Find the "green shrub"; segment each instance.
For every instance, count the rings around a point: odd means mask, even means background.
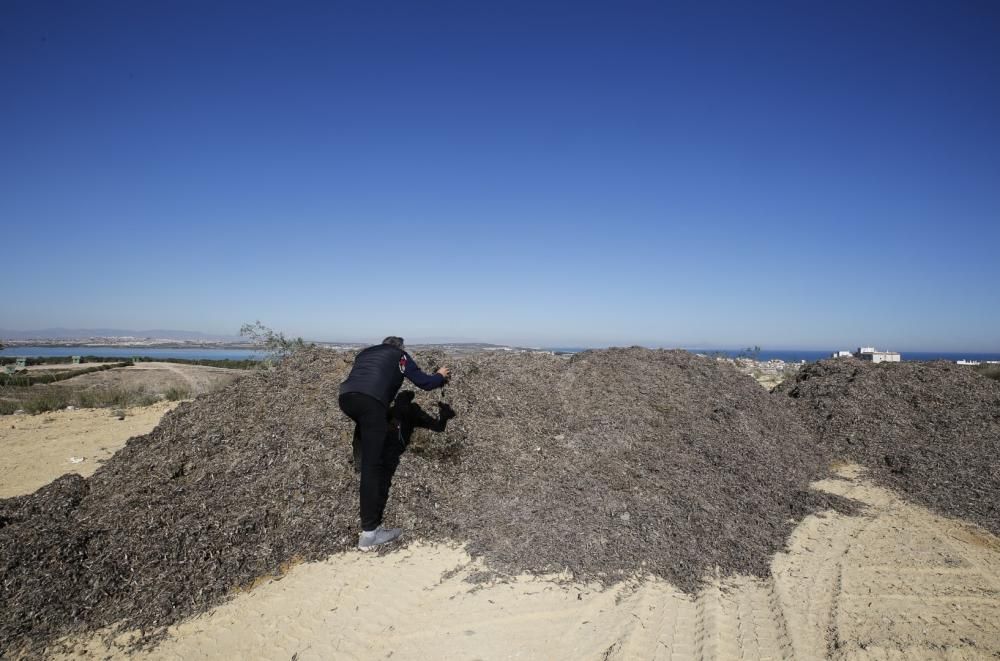
[[[264,325],[258,320],[253,324],[246,323],[241,327],[240,335],[248,338],[251,342],[267,351],[272,356],[263,362],[271,362],[314,345],[308,344],[300,337],[293,339],[286,338],[282,332],[278,332]]]
[[[20,403],[15,401],[5,400],[0,400],[0,415],[9,415],[22,408]]]
[[[83,390],[73,393],[71,397],[77,406],[81,408],[128,408],[138,406],[146,406],[159,401],[159,397],[143,389],[131,390],[121,387],[107,389],[98,388]]]
[[[62,391],[51,390],[38,393],[22,402],[21,407],[27,412],[33,414],[64,409],[71,404],[71,400],[66,393]]]
[[[170,387],[164,394],[165,398],[170,401],[176,401],[190,398],[191,394],[188,389],[179,387]]]
[[[154,395],[147,392],[143,389],[137,390],[129,390],[125,388],[116,388],[103,392],[101,395],[103,401],[101,405],[105,407],[128,408],[136,406],[147,406],[156,402],[159,399]]]
[[[84,408],[96,408],[101,406],[99,397],[97,393],[91,390],[81,390],[76,395],[77,406]]]

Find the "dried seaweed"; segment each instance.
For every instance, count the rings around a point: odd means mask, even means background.
[[[441,397],[459,413],[442,435],[417,429],[397,474],[387,512],[388,523],[404,526],[406,538],[462,543],[494,573],[566,571],[578,578],[610,583],[641,575],[658,575],[691,592],[713,572],[764,575],[797,520],[818,509],[846,504],[807,488],[829,465],[833,452],[816,442],[790,398],[771,395],[729,365],[683,352],[633,348],[580,353],[570,359],[542,354],[485,353],[456,358],[453,382],[443,392],[419,393],[415,401],[429,411]],[[64,635],[107,627],[145,632],[136,642],[150,642],[163,627],[215,605],[264,576],[280,573],[290,560],[314,560],[353,548],[357,538],[357,478],[351,467],[352,424],[336,408],[337,386],[349,371],[352,355],[307,349],[269,371],[254,372],[226,388],[177,407],[150,434],[133,439],[89,479],[67,476],[31,495],[0,502],[0,652],[39,650]],[[425,367],[446,362],[442,354],[416,356]]]
[[[1000,384],[964,366],[942,361],[932,362],[871,363],[853,359],[833,359],[805,366],[793,381],[782,384],[776,392],[796,401],[820,440],[832,452],[866,466],[875,480],[941,513],[970,520],[998,535],[1000,530]]]

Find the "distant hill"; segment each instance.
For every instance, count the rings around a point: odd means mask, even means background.
[[[0,340],[57,340],[62,341],[83,340],[93,338],[114,338],[131,337],[143,339],[166,339],[179,341],[200,342],[225,342],[242,341],[239,336],[211,334],[194,331],[154,329],[155,330],[136,330],[101,328],[86,329],[49,328],[45,329],[20,331],[0,329]]]
[[[138,330],[103,328],[81,329],[52,328],[46,329],[19,331],[0,329],[0,341],[21,344],[37,342],[41,344],[58,343],[82,343],[109,344],[119,346],[145,345],[152,341],[164,341],[180,343],[247,344],[247,338],[206,333],[195,331],[156,329],[150,330]],[[538,351],[539,349],[479,342],[416,342],[407,344],[408,348],[415,350],[440,349],[449,354],[463,354],[484,351]],[[355,349],[367,346],[371,342],[338,342],[306,339],[322,346],[332,348]]]

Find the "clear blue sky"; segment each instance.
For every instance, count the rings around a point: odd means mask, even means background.
[[[624,344],[846,348],[863,343],[901,349],[1000,351],[1000,2],[693,2],[689,4],[608,2],[67,2],[5,0],[0,5],[0,213],[5,261],[0,328],[86,327],[175,328],[231,333],[251,320],[315,339],[467,339],[549,345]]]

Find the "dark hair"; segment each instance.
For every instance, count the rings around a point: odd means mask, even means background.
[[[398,349],[402,350],[404,346],[404,339],[400,337],[394,336],[390,336],[385,338],[382,342],[382,344],[392,346]]]

